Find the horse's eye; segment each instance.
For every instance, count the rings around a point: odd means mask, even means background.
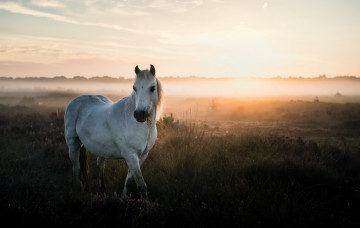
[[[151,86],[150,89],[151,92],[154,92],[155,90],[155,86]]]
[[[133,89],[136,93],[136,89],[133,85]]]

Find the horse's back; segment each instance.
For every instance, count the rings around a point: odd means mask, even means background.
[[[104,96],[100,95],[82,95],[80,96],[79,96],[72,101],[71,102],[68,107],[70,107],[77,104],[86,105],[106,104],[111,103],[113,102],[108,98]]]
[[[75,109],[86,108],[90,108],[98,105],[111,104],[112,102],[110,99],[104,96],[100,95],[82,95],[71,101],[71,102],[68,106],[66,112],[70,112],[74,110]]]

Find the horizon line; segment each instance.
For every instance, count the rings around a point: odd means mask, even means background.
[[[201,79],[206,80],[210,79],[211,80],[224,80],[255,79],[265,79],[263,80],[270,79],[337,79],[342,78],[360,79],[360,76],[348,75],[326,76],[326,74],[311,77],[297,76],[281,76],[265,77],[257,76],[235,77],[228,76],[218,77],[212,77],[192,75],[184,76],[157,76],[157,78],[162,79],[168,80],[175,79]],[[15,77],[9,76],[0,76],[1,80],[7,79],[11,80],[24,79],[24,80],[29,79],[46,79],[69,80],[92,80],[96,79],[101,80],[101,79],[110,80],[131,80],[135,78],[131,77],[118,76],[118,77],[106,75],[100,76],[93,76],[89,77],[78,75],[72,76],[68,76],[58,75],[56,76],[13,76]]]

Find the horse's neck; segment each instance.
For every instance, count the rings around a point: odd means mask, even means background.
[[[150,116],[148,122],[149,127],[155,127],[156,123],[157,107],[155,106],[152,110],[150,114]]]
[[[155,104],[153,111],[152,110],[153,114],[152,117],[151,115],[153,123],[156,123],[157,113],[157,107]]]

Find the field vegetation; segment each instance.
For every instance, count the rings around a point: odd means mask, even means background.
[[[100,192],[95,157],[90,154],[89,190],[84,192],[73,189],[71,165],[64,138],[63,114],[67,104],[79,94],[75,92],[42,91],[18,93],[3,93],[0,98],[0,206],[2,223],[10,222],[12,226],[81,227],[157,226],[164,227],[219,227],[229,224],[244,227],[284,226],[289,227],[358,227],[360,223],[360,103],[324,102],[325,98],[321,97],[304,100],[294,99],[290,100],[273,98],[261,99],[215,98],[188,98],[172,97],[166,98],[162,118],[158,120],[158,140],[141,168],[148,187],[150,203],[139,198],[135,185],[131,197],[120,198],[127,169],[125,162],[121,160],[107,160],[105,171],[107,187],[106,192]],[[109,95],[113,100],[120,99],[121,95]]]

